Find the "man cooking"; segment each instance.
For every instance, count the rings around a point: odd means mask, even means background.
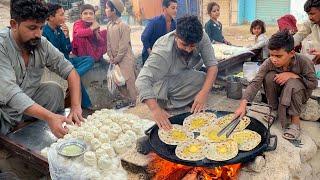
[[[57,137],[62,137],[67,133],[68,129],[63,126],[63,122],[72,123],[72,121],[78,124],[83,120],[81,105],[80,80],[79,76],[73,67],[56,48],[43,37],[41,37],[42,31],[48,12],[44,5],[40,1],[32,0],[12,0],[10,8],[11,19],[10,26],[5,28],[0,31],[0,104],[0,131],[3,135],[9,133],[11,129],[27,117],[32,117],[43,120],[47,122],[53,134]],[[57,113],[64,110],[64,93],[60,85],[52,82],[41,82],[41,78],[45,67],[61,76],[68,81],[68,86],[71,96],[71,110],[68,118]]]
[[[149,57],[136,80],[136,84],[139,94],[140,101],[146,103],[151,111],[153,118],[160,128],[168,130],[172,127],[168,119],[170,114],[165,110],[170,110],[185,107],[191,105],[191,113],[197,113],[204,110],[208,95],[216,78],[218,70],[217,65],[217,61],[214,56],[214,52],[208,35],[204,32],[201,24],[196,16],[185,16],[177,20],[177,29],[163,36],[157,40]],[[207,69],[207,73],[194,70],[195,65],[202,60]]]

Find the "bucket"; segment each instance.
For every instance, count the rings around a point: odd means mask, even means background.
[[[257,73],[259,69],[259,67],[257,63],[258,62],[246,62],[243,64],[243,68],[244,78],[248,80],[249,82],[253,80]]]
[[[242,85],[239,78],[231,76],[230,76],[228,77],[227,78],[227,84],[226,88],[227,94],[227,98],[229,98],[233,99],[238,100],[242,98]]]

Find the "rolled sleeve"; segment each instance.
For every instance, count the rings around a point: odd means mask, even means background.
[[[16,110],[19,114],[22,114],[28,107],[32,106],[35,102],[27,95],[21,91],[12,96],[12,97],[8,103],[7,105],[12,108]]]
[[[199,44],[199,48],[201,56],[203,60],[204,64],[206,67],[217,66],[218,62],[214,54],[214,50],[210,41],[210,39],[205,31],[204,33],[203,31],[203,37]]]
[[[140,102],[144,102],[144,100],[151,99],[156,99],[156,96],[152,90],[153,89],[144,89],[144,92],[143,93],[139,93],[139,97],[138,97]]]
[[[46,40],[44,40],[44,49],[47,49],[47,57],[45,58],[46,60],[46,66],[49,70],[54,72],[60,76],[64,79],[67,79],[70,73],[74,67],[73,66],[67,59],[65,59],[64,55],[50,43]]]

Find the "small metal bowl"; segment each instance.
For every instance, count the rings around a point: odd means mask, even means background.
[[[86,143],[80,140],[76,139],[70,139],[63,141],[58,144],[57,145],[56,149],[59,155],[61,155],[67,157],[76,157],[81,155],[85,153],[87,149],[87,147]],[[63,153],[63,149],[68,146],[71,146],[69,145],[74,145],[78,146],[81,150],[81,152],[73,154],[67,154]]]

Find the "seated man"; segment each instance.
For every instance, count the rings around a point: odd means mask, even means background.
[[[311,38],[313,46],[318,48],[315,49],[319,49],[320,43],[320,1],[316,0],[307,0],[305,4],[304,5],[304,9],[307,14],[308,14],[309,18],[309,20],[303,23],[302,29],[295,34],[294,37],[294,44],[295,46],[299,46],[302,41],[308,36],[311,34]],[[313,60],[315,64],[320,64],[320,56],[317,52],[315,54],[316,50],[311,48],[309,53],[315,55],[315,57]]]
[[[34,117],[43,120],[47,122],[53,134],[57,137],[63,137],[69,130],[62,126],[63,122],[72,123],[72,120],[78,124],[83,120],[82,113],[80,95],[80,79],[77,73],[73,68],[72,64],[65,59],[62,53],[57,50],[51,43],[41,36],[41,31],[48,13],[47,8],[40,2],[33,0],[12,0],[10,12],[11,16],[10,27],[7,27],[0,31],[0,99],[0,133],[5,134],[9,133],[11,129],[21,121],[24,115]],[[64,110],[64,93],[61,87],[57,84],[52,82],[42,83],[41,78],[45,67],[61,76],[62,78],[67,79],[71,97],[71,110],[68,118],[56,113]]]
[[[176,23],[174,19],[175,19],[177,12],[177,0],[163,0],[162,4],[163,8],[163,14],[159,16],[157,16],[150,20],[143,32],[141,36],[141,40],[143,44],[142,58],[143,64],[144,64],[148,57],[156,40],[167,33],[172,31],[176,29]]]
[[[270,51],[270,58],[265,61],[261,66],[257,74],[245,91],[244,95],[239,107],[235,112],[235,116],[243,116],[245,115],[247,103],[253,100],[255,96],[263,84],[266,94],[268,103],[274,111],[273,114],[278,114],[278,118],[281,122],[283,128],[285,128],[283,135],[284,138],[291,140],[299,138],[300,134],[300,116],[302,107],[311,95],[313,89],[317,88],[317,80],[315,76],[315,71],[313,63],[306,57],[294,52],[294,40],[289,31],[282,31],[273,35],[269,40],[268,47]],[[290,118],[290,122],[287,122],[287,114]]]
[[[159,127],[167,130],[172,127],[168,119],[169,116],[165,109],[171,109],[185,107],[192,103],[191,112],[196,113],[204,110],[207,99],[216,77],[217,73],[217,61],[214,56],[214,52],[208,35],[203,31],[201,23],[196,16],[186,16],[177,20],[177,30],[160,37],[154,45],[152,52],[142,69],[136,81],[136,85],[138,90],[140,101],[146,103],[151,111],[154,119]],[[196,64],[202,59],[207,69],[207,74],[193,69]]]
[[[47,22],[43,29],[43,36],[47,38],[47,40],[51,42],[53,46],[55,46],[59,51],[63,53],[65,58],[69,60],[73,65],[80,76],[84,75],[87,72],[93,67],[94,62],[93,58],[89,56],[85,56],[70,58],[69,55],[72,49],[72,48],[69,36],[69,32],[68,28],[65,23],[64,10],[62,6],[58,4],[48,4],[48,15]],[[88,94],[86,90],[81,83],[82,101],[82,107],[87,108],[91,107],[91,102]]]

